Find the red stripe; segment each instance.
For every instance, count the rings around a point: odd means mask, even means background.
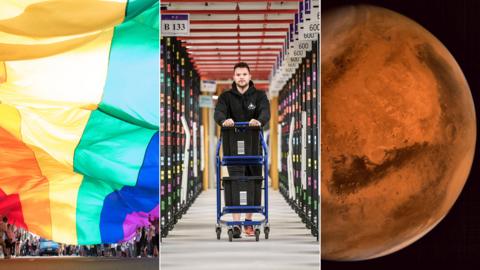
[[[0,188],[0,215],[8,217],[8,223],[13,224],[18,227],[24,228],[28,231],[28,228],[24,221],[22,209],[20,200],[18,194],[14,194],[8,195]]]

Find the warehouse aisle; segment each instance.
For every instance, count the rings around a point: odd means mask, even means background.
[[[319,114],[320,110],[319,75],[319,0],[237,0],[233,1],[209,0],[164,0],[161,5],[162,24],[161,47],[161,94],[160,157],[161,193],[162,269],[290,269],[319,269],[319,264],[319,164]],[[270,217],[271,235],[267,241],[262,233],[260,243],[249,237],[230,243],[224,227],[221,241],[217,240],[215,231],[216,213],[214,182],[216,175],[216,142],[222,134],[214,119],[214,110],[221,95],[232,88],[235,64],[248,64],[248,72],[256,90],[264,91],[270,103],[270,122],[264,125],[264,137],[267,138],[269,174],[271,180]],[[252,102],[244,110],[257,110],[261,106]],[[246,151],[240,151],[243,155],[251,155]]]
[[[263,232],[259,242],[255,242],[255,237],[242,236],[242,239],[236,239],[232,242],[228,242],[228,237],[223,227],[221,240],[216,240],[215,227],[215,190],[211,189],[201,193],[186,215],[182,218],[161,244],[161,268],[168,270],[193,269],[199,270],[230,269],[252,269],[261,270],[265,269],[286,270],[308,270],[319,269],[319,244],[288,204],[279,192],[270,190],[270,218],[271,230],[269,239],[265,241]]]

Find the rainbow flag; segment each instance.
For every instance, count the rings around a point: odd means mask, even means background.
[[[159,127],[159,5],[157,0],[92,0],[70,1],[46,0],[1,0],[0,5],[0,215],[8,217],[9,222],[47,239],[70,244],[116,243],[133,237],[136,228],[149,223],[149,217],[154,218],[159,216]]]

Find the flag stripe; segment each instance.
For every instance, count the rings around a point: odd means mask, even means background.
[[[129,20],[135,17],[136,17],[143,12],[153,5],[153,4],[158,3],[158,0],[129,0],[127,4],[125,19],[125,21]]]
[[[122,188],[121,184],[110,183],[100,179],[96,179],[88,176],[84,176],[78,194],[78,198],[76,215],[77,225],[77,239],[79,245],[90,244],[96,244],[101,243],[101,236],[99,228],[99,222],[104,199],[106,196],[115,190]]]
[[[79,192],[77,206],[77,223],[82,223],[82,228],[77,227],[78,239],[79,243],[101,243],[100,226],[100,216],[105,198],[114,191],[120,189],[124,186],[136,186],[137,180],[147,147],[152,137],[156,131],[144,128],[128,123],[97,110],[92,112],[81,140],[75,151],[74,162],[74,170],[85,175]]]
[[[113,29],[103,32],[94,40],[82,46],[61,54],[27,61],[11,61],[6,67],[7,81],[0,85],[0,101],[16,106],[40,107],[44,108],[53,107],[75,107],[80,108],[96,106],[100,103],[108,70],[108,59],[113,31]]]
[[[126,0],[94,1],[36,1],[36,2],[24,0],[2,0],[0,4],[1,15],[0,24],[0,31],[12,34],[40,38],[78,34],[90,32],[99,29],[112,27],[124,21],[126,6]],[[18,8],[12,8],[13,5]]]
[[[49,184],[47,179],[42,175],[34,154],[26,145],[4,129],[0,127],[0,147],[2,156],[0,159],[0,187],[6,195],[13,195],[18,194],[22,208],[24,223],[28,224],[29,230],[34,233],[46,237],[51,237],[51,230],[49,190]],[[7,209],[0,209],[1,213]]]
[[[145,127],[158,130],[159,116],[159,42],[158,30],[151,28],[132,20],[121,25],[115,28],[110,56],[108,75],[102,100],[99,107],[102,111],[126,121]]]
[[[16,225],[21,226],[42,237],[69,244],[94,244],[120,241],[131,237],[136,227],[148,224],[147,215],[158,216],[159,194],[158,164],[159,78],[159,3],[154,0],[99,0],[77,1],[37,0],[6,0],[0,2],[0,214],[7,214]]]
[[[75,48],[83,45],[93,40],[99,36],[102,32],[97,32],[86,35],[82,35],[78,37],[70,37],[67,39],[62,39],[60,40],[56,38],[52,39],[44,40],[44,42],[39,42],[35,39],[32,43],[32,39],[26,38],[20,41],[17,37],[14,41],[10,40],[4,41],[4,37],[0,42],[0,60],[4,61],[21,60],[33,59],[37,58],[44,57],[66,52]]]
[[[7,217],[9,221],[19,227],[28,228],[24,221],[22,208],[21,205],[20,199],[18,194],[14,194],[8,195],[0,188],[0,212],[8,213]]]
[[[134,186],[137,180],[139,171],[143,162],[144,155],[149,142],[155,131],[139,127],[110,116],[96,109],[91,115],[79,144],[75,151],[74,160],[74,167],[75,171],[91,177],[101,179],[113,183],[124,185]]]
[[[30,146],[34,152],[42,173],[49,180],[49,188],[50,208],[52,227],[52,239],[61,239],[61,243],[72,244],[77,244],[76,222],[76,211],[78,190],[84,176],[73,172],[72,166],[62,164],[40,148],[32,146]]]
[[[158,195],[159,183],[158,179],[159,171],[159,133],[157,132],[152,138],[146,150],[144,161],[140,170],[136,186],[126,186],[119,190],[108,195],[105,200],[101,216],[100,224],[101,228],[102,242],[107,243],[114,243],[125,239],[125,235],[128,235],[132,232],[124,232],[124,224],[111,222],[117,220],[125,220],[128,214],[135,212],[142,212],[147,213],[159,205],[159,193]],[[145,214],[145,220],[149,216]],[[137,221],[135,224],[141,223]]]

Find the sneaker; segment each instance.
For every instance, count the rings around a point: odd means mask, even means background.
[[[255,236],[255,231],[253,227],[254,226],[244,226],[244,233],[248,236]]]
[[[233,229],[233,238],[241,238],[241,230],[239,226],[234,226]]]

